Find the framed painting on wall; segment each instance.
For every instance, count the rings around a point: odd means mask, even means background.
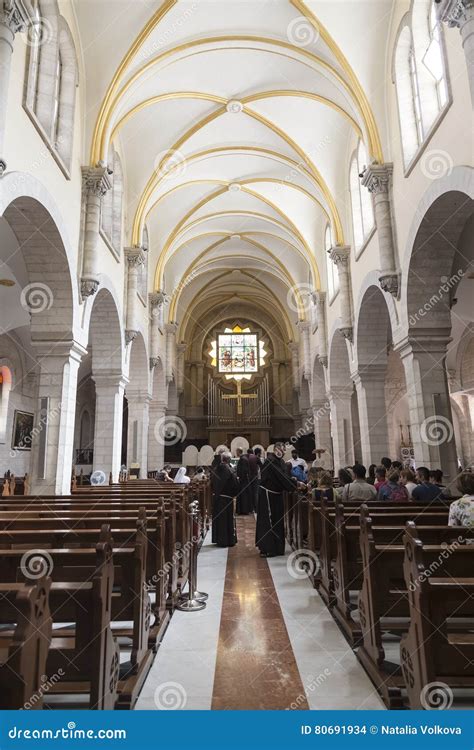
[[[18,450],[31,450],[32,434],[34,423],[34,414],[21,411],[15,410],[13,423],[12,444],[12,448]]]

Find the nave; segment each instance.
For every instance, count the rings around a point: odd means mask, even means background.
[[[228,551],[217,549],[205,541],[199,557],[199,586],[209,594],[210,600],[206,610],[196,613],[191,619],[179,611],[174,615],[173,624],[165,636],[136,706],[141,710],[172,709],[201,710],[303,710],[344,709],[377,710],[385,707],[324,604],[314,591],[305,575],[288,576],[287,559],[262,560],[255,554],[255,523],[253,517],[239,517],[237,524],[238,545]]]

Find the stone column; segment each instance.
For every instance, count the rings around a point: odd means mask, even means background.
[[[149,303],[151,316],[150,323],[150,369],[153,369],[159,361],[160,345],[160,334],[163,327],[163,309],[166,296],[164,292],[154,292],[149,295]]]
[[[149,407],[148,447],[148,466],[149,470],[158,470],[163,468],[164,462],[164,457],[165,443],[161,436],[165,433],[160,427],[166,418],[166,408],[165,404],[159,401],[151,401]]]
[[[324,367],[327,367],[328,363],[327,341],[326,326],[326,293],[321,291],[313,293],[313,301],[316,307],[317,327],[317,335],[318,357],[319,360]]]
[[[172,381],[175,369],[176,355],[176,334],[178,326],[177,322],[172,322],[165,325],[166,339],[166,366],[165,370],[167,384]]]
[[[148,448],[149,430],[149,411],[150,397],[148,393],[142,393],[138,391],[131,391],[127,388],[128,414],[127,467],[134,463],[140,464],[140,478],[147,479]]]
[[[83,268],[81,282],[81,291],[83,298],[92,295],[97,291],[99,284],[99,259],[98,246],[100,230],[100,222],[102,198],[111,187],[111,183],[107,167],[86,167],[82,169],[83,187],[83,199],[85,203],[85,222],[83,256]]]
[[[126,248],[124,252],[127,265],[127,302],[126,319],[125,336],[126,346],[136,338],[138,331],[139,316],[138,283],[138,274],[140,266],[145,262],[145,253],[141,247],[136,248]]]
[[[361,441],[362,462],[368,468],[372,463],[379,464],[382,457],[390,455],[385,393],[385,386],[386,366],[373,364],[359,370],[354,376],[354,382],[356,387]]]
[[[341,468],[354,463],[354,449],[352,435],[352,423],[351,408],[352,388],[342,387],[333,387],[328,395],[330,405],[331,425],[331,429],[333,441],[334,459],[334,468],[336,472]]]
[[[30,9],[24,0],[0,0],[0,178],[5,171],[7,166],[4,156],[4,143],[8,105],[8,97],[11,67],[11,62],[14,46],[14,41],[16,33],[24,31],[31,22]]]
[[[299,331],[301,331],[303,352],[303,377],[310,382],[311,376],[311,361],[310,338],[310,323],[306,321],[298,321],[297,326]]]
[[[38,381],[38,405],[33,435],[31,469],[31,494],[70,494],[73,457],[74,427],[75,420],[78,370],[82,358],[87,352],[79,343],[70,341],[57,343],[47,342],[32,342],[37,355],[39,368]]]
[[[185,343],[181,343],[176,346],[177,356],[177,388],[178,394],[184,393],[185,367],[185,354],[187,347]]]
[[[382,290],[398,298],[399,288],[399,274],[397,270],[397,265],[393,226],[391,198],[391,184],[393,169],[393,164],[372,164],[367,167],[362,178],[362,185],[367,188],[374,197],[374,210],[379,248],[380,264],[380,272],[379,283]]]
[[[352,309],[351,290],[350,267],[350,246],[336,246],[330,249],[330,258],[336,265],[338,271],[339,279],[340,312],[341,322],[340,331],[345,338],[352,342],[353,334]]]
[[[331,409],[329,398],[313,400],[311,404],[313,419],[315,442],[315,448],[326,449],[319,460],[316,454],[315,457],[320,465],[327,469],[333,468],[330,409]]]
[[[96,386],[96,402],[94,440],[94,461],[93,466],[94,470],[102,470],[108,476],[111,471],[114,483],[118,481],[119,472],[121,464],[123,414],[123,400],[125,387],[128,380],[118,373],[98,374],[92,376]]]
[[[457,473],[457,457],[451,408],[445,361],[449,339],[445,337],[427,333],[404,339],[394,349],[399,352],[404,364],[410,415],[410,426],[416,464],[443,470],[446,482],[452,481]]]
[[[474,107],[474,0],[441,0],[437,5],[437,16],[439,20],[446,23],[450,27],[455,27],[459,28],[466,60],[470,87],[472,103]]]
[[[300,388],[299,381],[299,344],[295,342],[289,342],[288,347],[291,353],[292,376],[293,390],[299,392]]]

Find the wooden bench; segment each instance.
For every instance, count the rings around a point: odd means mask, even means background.
[[[52,580],[44,577],[27,583],[0,583],[0,610],[14,627],[12,634],[3,631],[0,635],[0,709],[39,709],[43,708],[44,684],[43,678],[46,672],[46,663],[51,640],[52,624],[49,608],[49,592]]]
[[[397,652],[397,659],[386,659],[383,638],[388,636],[395,640],[408,631],[410,620],[408,594],[403,574],[404,548],[403,543],[387,544],[377,544],[377,533],[374,529],[373,520],[368,513],[362,512],[360,522],[360,538],[363,572],[363,581],[359,599],[359,620],[362,633],[362,642],[357,652],[357,656],[378,690],[388,708],[403,708],[402,692],[404,682]],[[426,565],[438,565],[442,575],[448,575],[454,578],[462,577],[474,562],[474,546],[459,543],[455,551],[445,560],[442,556],[446,549],[445,545],[425,545],[424,550]],[[461,543],[467,534],[465,529],[461,533]]]
[[[462,559],[469,558],[462,576],[452,577],[449,564],[430,569],[429,557],[426,552],[426,542],[422,541],[423,535],[414,523],[407,523],[404,538],[404,573],[409,602],[410,622],[408,631],[402,638],[400,646],[401,665],[410,708],[419,709],[436,706],[436,694],[430,694],[433,683],[445,683],[450,690],[458,688],[469,691],[471,705],[474,695],[474,577],[468,577],[469,573],[474,574],[474,546],[463,550]],[[444,550],[446,555],[458,554],[456,549],[449,547]],[[450,695],[440,695],[439,699],[449,701]]]
[[[48,549],[47,556],[40,550],[34,550],[35,555],[26,555],[23,550],[0,549],[0,567],[3,581],[10,584],[23,580],[36,573],[36,566],[46,565],[53,581],[49,594],[49,606],[52,622],[62,625],[72,623],[67,629],[53,630],[46,666],[43,673],[53,684],[46,698],[47,703],[52,695],[70,695],[89,694],[89,708],[114,709],[117,699],[117,687],[119,672],[119,649],[112,636],[110,625],[112,604],[113,576],[114,572],[111,541],[108,529],[104,527],[96,547],[73,550],[65,549]],[[11,600],[6,599],[0,608],[0,622],[5,625],[12,622]],[[62,678],[57,682],[50,679],[59,674]]]

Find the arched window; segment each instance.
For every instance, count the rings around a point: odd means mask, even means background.
[[[327,254],[327,280],[328,284],[329,302],[333,299],[339,288],[339,277],[336,265]],[[333,245],[331,229],[330,225],[328,224],[325,231],[325,239],[324,244],[326,253],[329,253]]]
[[[421,146],[428,140],[442,113],[449,104],[449,92],[445,60],[444,44],[440,25],[437,19],[435,4],[432,0],[420,0],[417,2],[413,1],[411,12],[403,21],[395,48],[394,61],[394,80],[397,92],[401,135],[405,167],[409,166],[416,156]]]
[[[367,154],[363,142],[360,140],[351,161],[350,172],[350,185],[354,246],[356,253],[363,247],[374,227],[374,218],[372,200],[371,196],[368,190],[361,185],[360,176],[368,164]]]
[[[108,158],[108,166],[112,173],[110,177],[112,185],[111,189],[107,191],[102,201],[101,224],[101,231],[107,242],[117,257],[121,255],[122,235],[123,182],[123,176],[122,167],[119,155],[111,145],[109,149]]]
[[[67,176],[71,165],[78,67],[74,43],[68,24],[59,13],[55,0],[33,0],[33,15],[34,21],[28,33],[29,54],[27,83],[25,94],[25,107],[48,146]]]
[[[1,366],[0,369],[0,443],[6,443],[6,436],[8,416],[8,409],[11,389],[12,387],[12,375],[10,369],[5,366]]]

